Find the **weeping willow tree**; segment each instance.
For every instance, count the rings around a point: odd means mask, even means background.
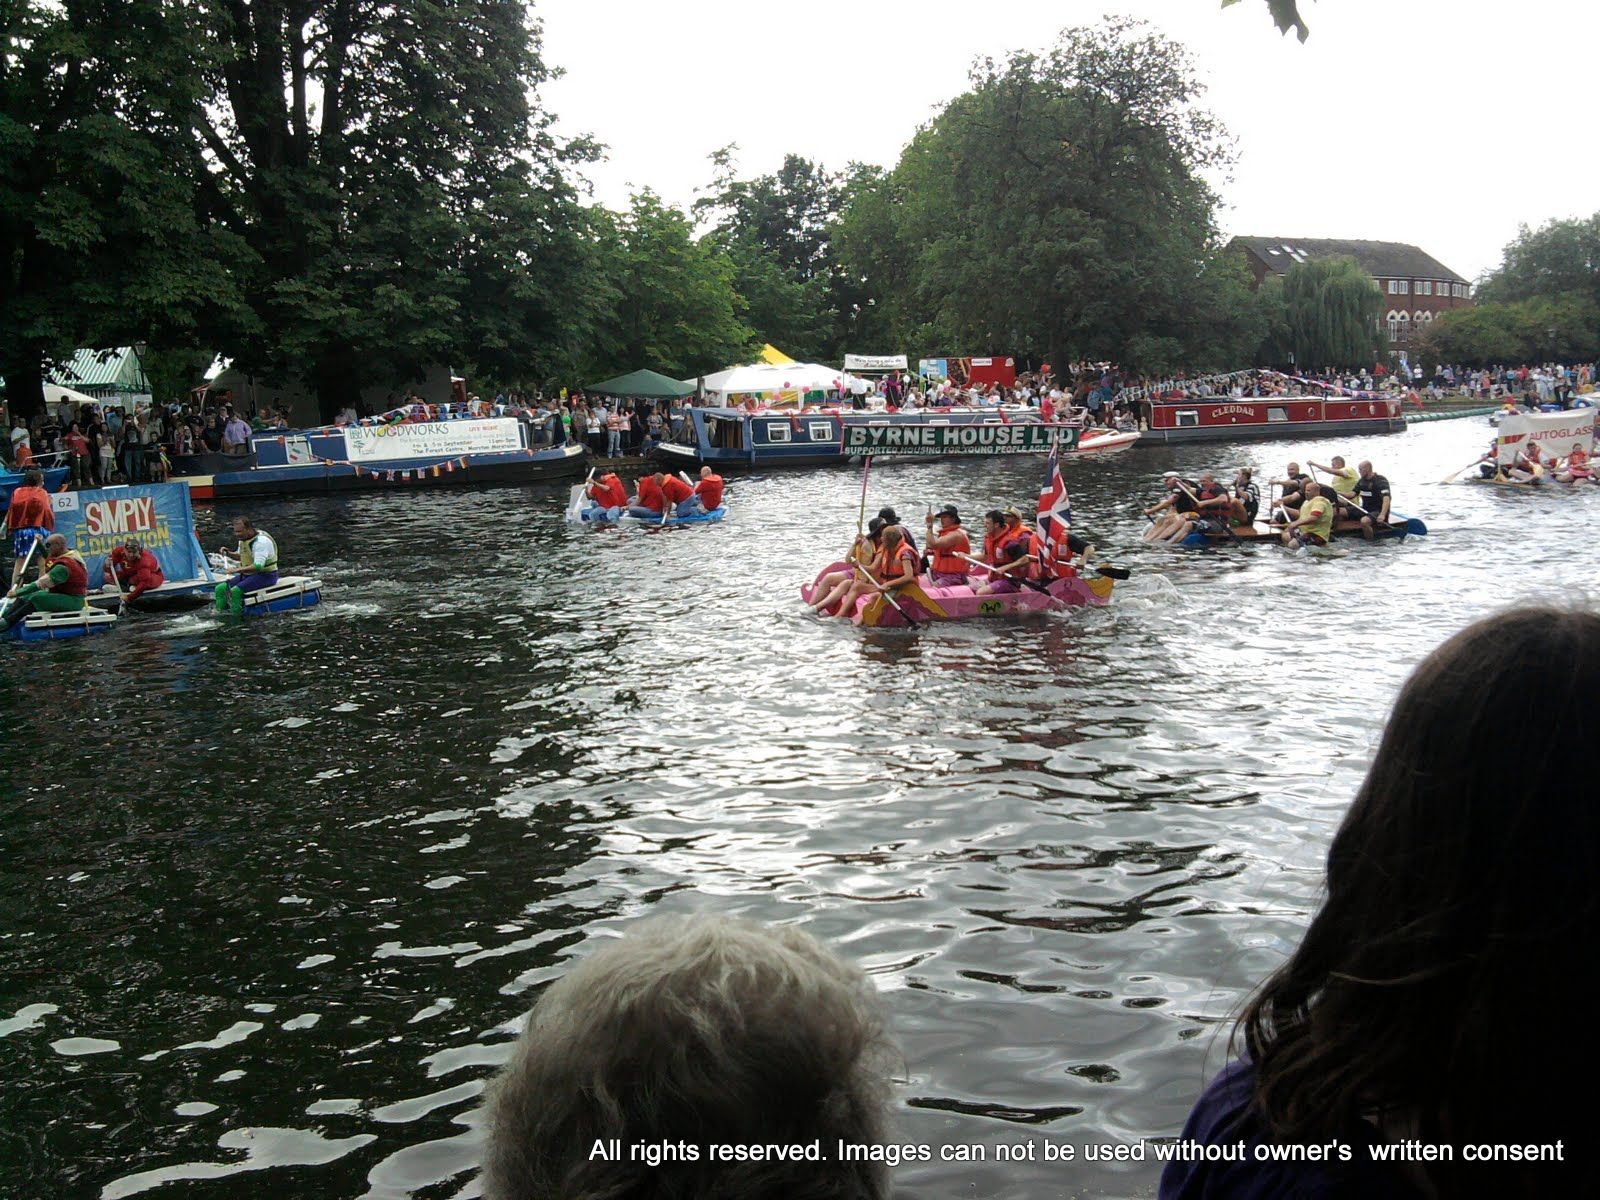
[[[1339,257],[1298,263],[1287,272],[1283,284],[1283,299],[1296,363],[1311,369],[1363,367],[1372,364],[1379,352],[1378,323],[1382,300],[1374,279],[1351,257]]]

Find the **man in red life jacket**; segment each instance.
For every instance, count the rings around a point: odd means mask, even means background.
[[[660,472],[653,475],[645,475],[638,480],[635,499],[628,507],[628,514],[643,519],[660,519],[664,513],[666,500],[662,489]]]
[[[616,522],[629,505],[626,489],[619,477],[613,472],[609,472],[590,484],[587,490],[587,497],[601,510],[596,519],[602,519]]]
[[[8,594],[10,600],[0,632],[6,632],[34,613],[57,613],[81,611],[87,607],[87,572],[83,559],[77,552],[68,550],[65,538],[59,534],[51,534],[45,544],[45,561],[35,582],[13,587]]]
[[[24,561],[36,542],[41,541],[54,529],[54,518],[48,493],[43,490],[43,473],[36,469],[25,471],[24,483],[13,491],[6,517],[6,527],[11,535],[12,552],[14,557],[12,580],[13,586],[19,582]]]
[[[694,491],[705,511],[710,512],[722,506],[724,487],[724,479],[709,466],[701,466],[699,482],[695,486]]]
[[[144,550],[139,539],[130,537],[122,546],[115,547],[111,553],[107,573],[111,574],[111,567],[115,568],[114,582],[119,582],[126,601],[130,603],[136,600],[146,592],[160,587],[165,583],[164,574],[154,553]]]
[[[930,580],[934,586],[959,586],[968,583],[968,564],[963,555],[970,555],[970,539],[960,524],[959,513],[956,507],[947,505],[936,513],[939,524],[938,531],[934,529],[935,514],[927,515],[925,542],[930,559]]]
[[[682,478],[676,475],[658,474],[656,477],[667,505],[671,507],[673,515],[679,517],[691,516],[700,511],[693,487]]]

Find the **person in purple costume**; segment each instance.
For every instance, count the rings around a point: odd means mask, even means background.
[[[1593,1153],[1600,1057],[1583,1015],[1596,983],[1596,946],[1600,941],[1600,814],[1589,773],[1600,703],[1600,615],[1574,609],[1524,608],[1494,615],[1458,633],[1421,663],[1399,694],[1368,775],[1329,848],[1325,899],[1298,948],[1250,1000],[1233,1031],[1239,1056],[1204,1090],[1160,1179],[1160,1200],[1308,1200],[1600,1196],[1600,1157]]]

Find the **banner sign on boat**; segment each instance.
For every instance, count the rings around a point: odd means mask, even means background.
[[[1581,445],[1587,453],[1593,449],[1596,408],[1580,408],[1552,413],[1508,413],[1499,421],[1497,441],[1497,461],[1500,466],[1511,466],[1529,444],[1537,444],[1543,457],[1557,459],[1567,457],[1575,444]]]
[[[111,581],[104,567],[105,558],[113,548],[131,537],[139,539],[143,548],[155,554],[168,581],[208,578],[211,573],[195,538],[189,488],[186,484],[150,484],[53,494],[51,498],[56,532],[66,537],[68,547],[84,557],[91,588]]]
[[[1033,423],[955,424],[907,424],[868,423],[845,425],[842,451],[850,456],[989,455],[1047,453],[1055,446],[1067,452],[1076,448],[1079,432],[1078,426]]]
[[[908,365],[907,355],[860,355],[846,354],[844,358],[844,370],[848,372],[853,371],[869,371],[876,372],[898,370],[906,370]]]
[[[382,426],[347,426],[344,432],[349,462],[362,463],[408,459],[444,459],[463,455],[515,452],[524,449],[521,423],[513,417],[442,422],[398,423]]]

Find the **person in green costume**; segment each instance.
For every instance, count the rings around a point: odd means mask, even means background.
[[[83,559],[78,553],[67,549],[66,539],[61,534],[53,534],[45,542],[45,561],[36,582],[15,586],[7,595],[4,615],[0,622],[0,633],[7,632],[33,613],[58,613],[82,611],[87,605],[87,570]]]
[[[278,581],[278,552],[275,540],[267,533],[258,529],[250,517],[237,517],[233,523],[234,534],[239,540],[236,554],[230,554],[225,546],[221,552],[235,561],[230,566],[234,572],[228,580],[217,585],[215,596],[215,611],[242,614],[245,594],[276,585]]]

